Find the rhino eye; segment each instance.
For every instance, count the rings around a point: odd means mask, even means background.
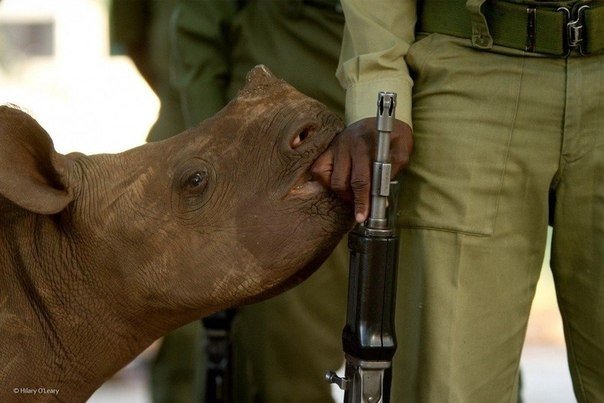
[[[194,214],[196,217],[199,212],[211,197],[214,190],[213,185],[214,171],[205,161],[194,158],[193,159],[185,161],[181,165],[174,168],[172,184],[170,191],[172,206],[186,219],[192,219]]]
[[[205,172],[198,171],[189,175],[186,180],[185,187],[189,190],[195,191],[196,190],[202,190],[207,183],[207,173]]]

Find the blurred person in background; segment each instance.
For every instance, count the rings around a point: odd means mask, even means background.
[[[159,119],[147,139],[158,140],[178,133],[182,127],[192,127],[219,111],[244,84],[247,72],[256,65],[264,64],[278,77],[286,80],[303,93],[317,99],[343,116],[344,92],[335,77],[344,23],[344,18],[338,0],[267,0],[263,1],[213,0],[170,1],[114,0],[111,13],[113,42],[122,46],[159,97],[162,105]],[[332,402],[330,387],[324,380],[324,371],[342,366],[341,335],[345,317],[347,282],[347,248],[343,241],[320,269],[303,284],[268,301],[241,308],[234,319],[232,333],[234,354],[233,371],[233,400],[237,402]],[[154,402],[183,402],[200,401],[204,393],[204,376],[193,361],[201,359],[201,330],[197,322],[165,337],[152,371],[152,394]],[[169,87],[169,39],[172,39],[173,83],[179,91],[184,122],[172,116],[178,105],[178,97]],[[170,11],[176,2],[170,35],[166,33]],[[160,123],[165,108],[166,120]]]
[[[170,59],[171,49],[169,31],[170,20],[177,0],[112,0],[110,8],[110,38],[112,55],[126,55],[131,58],[141,75],[161,102],[158,117],[148,134],[147,141],[157,141],[177,134],[184,130],[185,126],[178,93],[171,84],[171,72]],[[152,364],[150,384],[153,400],[157,402],[190,402],[194,400],[193,385],[201,378],[202,374],[198,358],[201,354],[200,331],[200,324],[192,323],[165,336],[162,340],[157,356]]]
[[[169,32],[170,19],[178,0],[112,0],[110,10],[110,38],[112,55],[126,55],[131,58],[141,75],[158,98],[160,102],[160,108],[157,120],[150,130],[146,141],[155,141],[172,136],[181,132],[185,127],[179,100],[179,94],[171,84],[171,72],[170,59],[171,50]]]
[[[180,92],[186,125],[191,126],[214,114],[230,100],[244,84],[247,72],[256,65],[264,64],[278,77],[283,78],[303,93],[319,100],[343,116],[344,92],[335,77],[343,29],[344,20],[338,0],[216,1],[183,0],[179,2],[174,18],[174,38],[175,83]],[[340,367],[343,361],[341,349],[341,331],[345,320],[347,249],[342,242],[325,264],[303,284],[273,299],[239,309],[233,324],[232,333],[234,354],[233,371],[233,402],[332,402],[330,388],[323,378],[324,370]]]

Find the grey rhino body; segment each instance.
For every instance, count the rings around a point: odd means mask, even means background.
[[[46,388],[60,391],[36,396],[41,400],[85,401],[103,382],[158,337],[179,326],[226,307],[257,301],[287,289],[311,274],[352,224],[351,210],[311,178],[308,168],[343,126],[340,120],[319,103],[304,96],[260,66],[249,73],[247,84],[238,97],[214,117],[167,141],[149,144],[115,155],[58,154],[47,134],[29,115],[10,107],[0,107],[0,401],[11,401],[33,397],[12,393],[15,388]]]

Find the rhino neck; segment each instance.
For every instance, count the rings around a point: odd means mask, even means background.
[[[2,282],[9,286],[0,290],[0,332],[3,341],[0,347],[0,385],[11,386],[0,389],[0,401],[11,401],[13,388],[36,388],[59,389],[58,399],[68,401],[84,401],[109,377],[128,362],[160,335],[163,330],[148,326],[143,315],[139,318],[133,315],[137,308],[120,289],[115,289],[117,282],[108,283],[95,275],[101,270],[92,263],[83,264],[73,243],[52,218],[28,214],[15,214],[11,227],[16,230],[0,233],[0,251],[9,251],[0,260]],[[49,251],[48,244],[55,246]],[[118,299],[116,293],[123,297]]]

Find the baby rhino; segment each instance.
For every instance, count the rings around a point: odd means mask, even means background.
[[[353,223],[351,210],[310,176],[309,167],[342,128],[342,122],[321,104],[305,96],[261,66],[249,72],[247,84],[233,101],[214,117],[169,140],[149,144],[115,155],[58,154],[48,134],[28,115],[13,107],[0,107],[0,402],[32,397],[12,393],[16,387],[59,389],[58,395],[51,393],[35,397],[49,400],[84,401],[105,380],[157,338],[186,323],[228,307],[258,301],[295,285],[314,271]]]

